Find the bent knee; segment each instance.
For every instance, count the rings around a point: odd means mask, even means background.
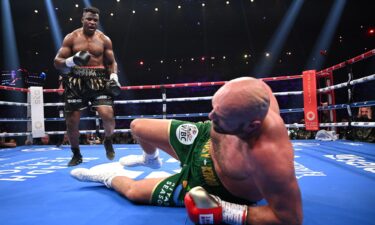
[[[133,135],[137,136],[137,134],[139,134],[141,132],[142,128],[142,124],[144,121],[144,119],[134,119],[130,124],[130,128]]]

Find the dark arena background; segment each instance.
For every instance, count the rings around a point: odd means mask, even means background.
[[[207,120],[213,94],[228,80],[246,76],[262,79],[270,86],[279,103],[281,116],[284,121],[295,152],[295,170],[302,193],[304,220],[305,225],[375,225],[375,117],[373,113],[375,104],[375,17],[373,1],[366,0],[135,0],[0,0],[1,17],[0,88],[0,225],[62,224],[133,224],[192,224],[184,208],[168,208],[133,204],[115,192],[99,184],[89,184],[76,181],[70,175],[71,168],[67,164],[71,156],[70,145],[65,134],[64,101],[59,81],[62,72],[54,68],[54,59],[66,35],[82,26],[82,10],[92,5],[101,11],[98,29],[111,39],[121,85],[121,94],[115,98],[114,107],[116,124],[113,142],[117,157],[112,163],[105,158],[103,143],[103,123],[94,111],[82,110],[80,124],[80,146],[84,159],[80,167],[102,170],[117,170],[135,179],[166,176],[179,172],[180,163],[162,152],[163,167],[156,170],[145,168],[122,168],[118,161],[121,157],[133,154],[140,154],[142,149],[130,132],[130,122],[136,118],[178,119],[195,122]],[[43,137],[34,133],[30,90],[35,87],[42,91],[42,119]],[[314,106],[306,101],[305,75],[310,71],[316,80],[313,93],[316,100]],[[307,109],[316,109],[317,129],[311,129]]]

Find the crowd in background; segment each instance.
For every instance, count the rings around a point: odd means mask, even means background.
[[[348,126],[343,127],[336,127],[336,133],[338,134],[338,138],[344,140],[348,140],[368,142],[375,142],[375,128],[371,127],[364,127]],[[297,126],[289,129],[289,133],[290,139],[315,139],[317,131],[309,131],[304,128],[298,128]],[[358,112],[354,118],[353,122],[375,122],[374,118],[372,116],[372,107],[359,107]],[[327,123],[331,122],[329,119],[329,111],[327,110],[325,111],[321,111],[321,116],[320,123]],[[303,124],[306,122],[302,118],[298,124]],[[340,122],[348,122],[348,119],[344,119]]]

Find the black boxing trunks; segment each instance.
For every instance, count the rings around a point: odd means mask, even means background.
[[[71,69],[71,73],[63,76],[64,95],[65,107],[65,112],[69,112],[81,110],[87,108],[89,105],[93,108],[100,106],[113,106],[113,97],[105,93],[105,87],[108,80],[108,71],[103,67],[74,67]]]

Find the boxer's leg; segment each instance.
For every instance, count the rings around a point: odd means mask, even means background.
[[[76,179],[80,181],[87,182],[93,182],[102,183],[109,188],[113,188],[119,193],[125,196],[129,200],[137,203],[150,204],[151,196],[154,189],[158,183],[165,178],[154,178],[139,180],[134,180],[130,178],[125,176],[118,172],[96,171],[91,169],[81,168],[77,168],[70,172],[72,176]]]
[[[140,156],[136,156],[132,155],[124,157],[120,159],[120,163],[124,166],[145,166],[150,167],[155,169],[161,167],[162,163],[159,157],[158,148],[163,150],[174,158],[178,159],[176,154],[169,142],[169,129],[171,120],[147,119],[136,119],[132,121],[130,126],[133,136],[141,146],[144,151],[144,154]]]
[[[82,156],[80,152],[79,145],[79,138],[80,134],[79,131],[80,111],[73,111],[71,112],[66,112],[65,119],[66,119],[67,133],[73,154],[72,158],[68,164],[68,166],[75,166],[81,163],[82,163]]]
[[[115,152],[114,152],[112,136],[114,132],[115,127],[115,123],[113,107],[111,106],[105,105],[101,105],[103,106],[97,106],[96,109],[99,115],[103,122],[103,126],[105,133],[105,137],[103,143],[106,150],[106,155],[108,159],[113,160],[115,156]]]

